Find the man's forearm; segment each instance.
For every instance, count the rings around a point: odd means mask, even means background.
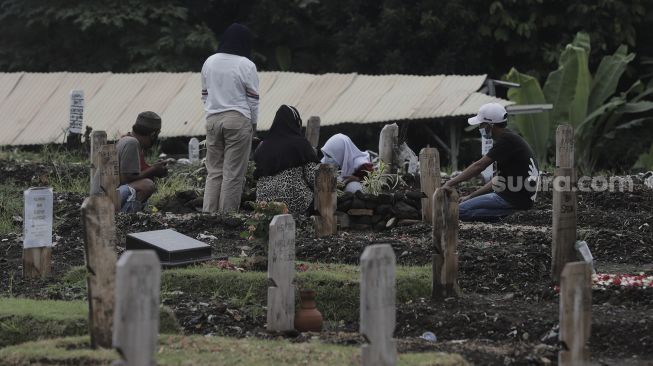
[[[468,180],[476,176],[482,172],[484,168],[475,163],[471,165],[457,176],[451,179],[447,184],[451,186],[455,186],[461,182]]]
[[[492,186],[492,180],[491,180],[483,186],[472,193],[469,196],[470,199],[484,194],[490,193],[493,191]]]

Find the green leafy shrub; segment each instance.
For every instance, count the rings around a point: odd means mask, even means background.
[[[269,225],[275,215],[288,214],[288,208],[286,204],[282,202],[270,202],[260,201],[258,202],[247,202],[254,211],[253,215],[246,221],[247,229],[246,231],[241,232],[240,236],[249,240],[261,239],[262,240],[267,240],[269,233]]]

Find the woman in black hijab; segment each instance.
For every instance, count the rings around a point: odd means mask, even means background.
[[[257,187],[257,201],[274,201],[286,203],[291,213],[295,214],[306,213],[313,200],[313,189],[315,174],[315,170],[319,163],[315,150],[301,132],[302,121],[297,109],[291,106],[282,105],[277,112],[267,137],[259,146],[253,155],[256,166],[253,177],[258,178]]]

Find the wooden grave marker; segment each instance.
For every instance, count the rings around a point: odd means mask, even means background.
[[[576,239],[577,206],[576,193],[576,174],[574,164],[574,131],[571,125],[560,125],[556,130],[556,168],[554,172],[552,207],[552,264],[551,273],[552,279],[555,283],[559,282],[561,273],[566,263],[572,261],[575,255],[574,246]]]
[[[94,162],[95,170],[92,177],[90,193],[92,195],[103,194],[108,196],[114,205],[116,211],[120,209],[120,198],[117,189],[120,183],[118,157],[115,144],[105,144],[99,148],[95,156]]]
[[[421,199],[422,205],[422,219],[424,223],[432,224],[433,211],[432,206],[432,198],[436,189],[440,188],[441,182],[439,153],[436,148],[424,148],[419,152],[420,172],[420,181],[421,191],[427,196]]]
[[[434,246],[432,284],[432,299],[443,299],[449,297],[461,295],[461,291],[457,282],[458,274],[458,256],[457,252],[458,232],[458,220],[459,216],[458,195],[456,191],[450,188],[438,188],[433,195],[433,213],[432,240]]]
[[[294,330],[295,297],[295,287],[293,283],[295,272],[295,223],[291,214],[275,215],[269,226],[268,273],[268,279],[269,283],[267,299],[267,330],[278,332]]]
[[[154,355],[157,348],[159,327],[159,314],[161,267],[158,257],[154,251],[150,250],[125,251],[116,264],[115,303],[113,330],[113,346],[121,356],[123,366],[148,366],[156,364]]]
[[[337,233],[337,223],[335,215],[337,207],[336,179],[337,171],[334,165],[330,164],[320,164],[318,171],[315,178],[315,199],[314,208],[318,211],[320,216],[313,216],[315,231],[317,237],[323,237],[333,235]]]
[[[366,247],[360,259],[360,332],[366,340],[361,350],[361,366],[394,366],[397,362],[396,344],[392,337],[396,326],[396,276],[395,271],[396,261],[394,252],[390,244],[377,244]]]
[[[560,275],[565,265],[575,259],[575,251],[574,246],[576,241],[577,229],[577,209],[576,186],[573,180],[573,168],[556,168],[554,172],[554,179],[552,199],[552,256],[551,277],[554,282],[558,283],[560,279]]]
[[[93,348],[99,347],[110,348],[112,344],[112,333],[111,329],[113,316],[116,255],[116,233],[114,211],[114,205],[106,195],[93,195],[84,200],[81,209],[85,238],[85,255],[87,271],[87,286],[89,306],[89,324],[91,339],[91,344]]]
[[[397,124],[393,123],[384,126],[381,131],[379,141],[379,159],[385,163],[387,167],[386,173],[393,173],[394,163],[394,152],[398,145],[398,137],[399,129]]]
[[[305,134],[306,138],[314,149],[317,149],[319,142],[320,127],[321,121],[319,116],[311,116],[307,122]]]
[[[23,263],[23,277],[28,278],[44,278],[50,274],[51,268],[53,221],[53,190],[49,187],[36,187],[24,191],[24,216]]]
[[[587,345],[591,332],[592,280],[591,276],[592,270],[591,264],[584,262],[573,262],[567,264],[564,268],[561,275],[559,312],[560,331],[559,338],[562,348],[558,355],[558,365],[565,366],[589,365],[590,353]]]
[[[96,130],[91,132],[90,159],[91,163],[90,174],[90,194],[97,194],[100,190],[99,188],[100,184],[98,176],[96,176],[98,169],[100,157],[100,151],[103,146],[107,144],[107,135],[105,131]]]

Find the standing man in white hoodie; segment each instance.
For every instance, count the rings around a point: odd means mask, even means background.
[[[207,122],[207,149],[206,164],[208,175],[206,180],[203,207],[204,212],[221,212],[238,211],[240,203],[252,141],[256,128],[259,100],[259,83],[256,66],[250,59],[252,34],[248,27],[235,23],[228,27],[221,38],[217,53],[209,57],[205,62],[201,70],[202,96]]]

